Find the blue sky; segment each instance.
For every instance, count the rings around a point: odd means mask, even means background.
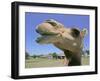
[[[37,54],[37,55],[42,54],[46,54],[55,52],[58,53],[63,52],[51,44],[39,45],[41,44],[36,43],[36,40],[35,42],[36,38],[40,35],[35,31],[37,25],[44,21],[48,19],[54,19],[60,22],[61,23],[66,27],[71,27],[69,28],[74,27],[76,27],[82,30],[83,28],[87,28],[88,32],[88,34],[84,39],[85,48],[88,49],[89,49],[89,35],[90,37],[89,30],[89,16],[87,15],[82,15],[76,14],[78,15],[70,14],[61,14],[45,13],[40,13],[26,12],[25,15],[25,49],[30,55]]]

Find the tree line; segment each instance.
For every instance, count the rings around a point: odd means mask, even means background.
[[[31,57],[35,58],[39,57],[38,58],[46,55],[43,54],[39,55],[34,54],[32,55],[31,55],[27,52],[25,52],[25,59],[29,59]],[[54,53],[47,54],[50,55],[54,58],[56,59],[58,55],[58,54],[54,52]]]

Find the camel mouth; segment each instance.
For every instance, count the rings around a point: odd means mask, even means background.
[[[58,33],[51,32],[47,31],[40,31],[37,29],[36,28],[36,32],[40,34],[42,36],[48,36],[57,35]]]
[[[48,20],[43,23],[39,25],[38,26],[36,29],[36,31],[39,35],[39,37],[37,37],[36,42],[39,43],[45,40],[48,40],[49,38],[52,39],[50,38],[55,37],[60,33],[56,32],[56,30],[52,27],[56,24],[52,22],[51,22]],[[52,31],[52,29],[53,29],[53,30]]]
[[[39,31],[37,28],[36,31],[39,35],[36,40],[37,43],[41,43],[42,41],[47,40],[50,38],[54,37],[55,35],[55,37],[59,34],[57,33],[45,31],[46,32],[42,31]]]
[[[39,43],[43,40],[43,39],[42,35],[41,37],[37,37],[36,42]]]
[[[51,36],[56,36],[57,34],[46,33],[42,33],[41,35],[40,33],[36,40],[37,43],[40,43],[45,40],[49,40],[47,39],[53,37]]]

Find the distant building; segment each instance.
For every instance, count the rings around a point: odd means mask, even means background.
[[[46,55],[41,55],[40,58],[44,58],[53,59],[55,58],[50,54]],[[57,54],[57,58],[55,59],[64,59],[65,57],[64,53],[59,53],[61,54]]]
[[[53,56],[51,55],[47,55],[48,60],[49,59],[53,59]]]
[[[89,55],[89,50],[86,50],[82,52],[82,56],[84,56],[88,57]]]
[[[86,51],[85,50],[84,54],[87,58],[89,55],[90,54]]]
[[[48,54],[49,55],[45,55],[39,56],[42,58],[54,59],[53,58],[53,56]]]
[[[65,58],[65,54],[63,53],[59,53],[61,54],[58,54],[57,58],[60,59],[64,59]]]

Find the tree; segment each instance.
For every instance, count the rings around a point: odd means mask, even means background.
[[[30,56],[29,53],[25,52],[25,59],[29,59]]]
[[[34,55],[31,57],[35,58],[38,56]]]
[[[52,53],[53,58],[57,59],[57,53]]]
[[[89,55],[90,54],[88,49],[87,51],[86,49],[86,53]]]

